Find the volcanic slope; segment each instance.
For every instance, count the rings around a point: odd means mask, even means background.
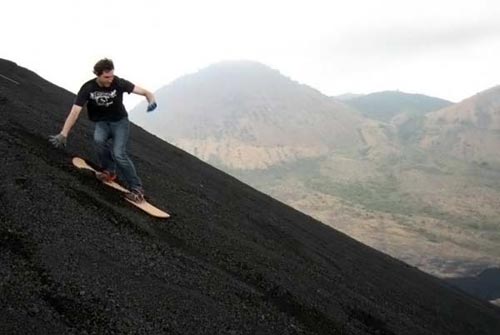
[[[71,167],[71,157],[77,155],[93,161],[91,125],[83,114],[71,134],[67,150],[56,150],[49,145],[46,137],[59,131],[75,96],[43,79],[34,73],[5,60],[0,60],[0,277],[0,334],[469,334],[500,334],[500,313],[498,308],[462,293],[443,282],[372,249],[249,187],[135,126],[131,128],[130,150],[151,201],[173,214],[167,221],[152,218],[125,202],[117,192],[101,185],[91,176]]]

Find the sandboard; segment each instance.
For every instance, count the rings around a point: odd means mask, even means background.
[[[144,211],[152,216],[159,218],[169,218],[170,216],[169,214],[156,207],[149,203],[145,199],[143,202],[139,203],[130,200],[124,197],[125,200]],[[83,159],[79,157],[75,157],[71,160],[74,166],[80,169],[84,169],[92,171],[94,174],[98,172],[92,167]],[[111,187],[124,193],[128,193],[130,191],[116,182],[102,182]]]

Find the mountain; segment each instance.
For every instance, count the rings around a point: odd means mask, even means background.
[[[359,115],[342,104],[334,101],[308,86],[295,82],[263,64],[249,61],[231,61],[214,64],[193,74],[182,77],[157,91],[156,95],[161,113],[157,113],[151,117],[143,115],[144,106],[140,105],[133,109],[134,121],[154,133],[211,163],[220,163],[230,168],[261,169],[287,162],[324,155],[332,150],[347,149],[361,144],[362,140],[358,133],[358,128],[364,120]]]
[[[345,100],[343,102],[362,113],[366,117],[384,122],[390,122],[392,118],[400,114],[408,116],[417,116],[438,110],[451,105],[452,103],[446,100],[441,99],[420,94],[410,94],[398,91],[383,91],[360,96]]]
[[[500,299],[500,268],[491,268],[483,271],[478,275],[473,277],[457,278],[453,278],[446,280],[450,283],[460,288],[466,292],[479,298],[490,301],[496,300]]]
[[[71,157],[77,155],[92,160],[92,125],[83,115],[73,129],[66,150],[53,149],[47,142],[48,135],[59,131],[74,98],[71,94],[10,61],[0,60],[0,155],[2,162],[0,173],[0,333],[5,334],[118,334],[462,334],[498,334],[500,330],[500,309],[452,288],[446,283],[366,246],[263,194],[135,126],[131,126],[130,150],[151,200],[173,214],[168,221],[155,220],[127,203],[117,193],[71,165]]]
[[[496,86],[473,96],[459,103],[429,114],[426,116],[420,137],[420,145],[423,149],[432,151],[442,155],[450,155],[458,159],[485,165],[500,166],[500,156],[497,151],[500,146],[500,86]]]

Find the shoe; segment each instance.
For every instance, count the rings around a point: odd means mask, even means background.
[[[117,177],[116,174],[105,170],[101,172],[96,172],[96,178],[103,182],[113,182],[115,181]]]
[[[125,194],[125,197],[130,200],[137,203],[141,203],[141,202],[145,201],[144,196],[144,190],[141,188],[134,188],[129,192]]]

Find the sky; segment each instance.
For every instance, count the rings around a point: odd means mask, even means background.
[[[214,63],[226,60],[252,60],[268,65],[294,80],[312,87],[329,96],[351,93],[365,94],[385,90],[399,90],[404,92],[426,94],[457,102],[500,83],[500,1],[496,0],[356,0],[302,1],[260,0],[161,1],[145,0],[138,1],[120,0],[96,1],[17,0],[2,3],[0,26],[0,58],[8,59],[35,72],[57,85],[76,93],[82,84],[93,77],[92,69],[97,60],[106,57],[115,61],[115,74],[153,92],[181,76],[195,72]],[[142,97],[125,97],[125,104],[131,109]]]

